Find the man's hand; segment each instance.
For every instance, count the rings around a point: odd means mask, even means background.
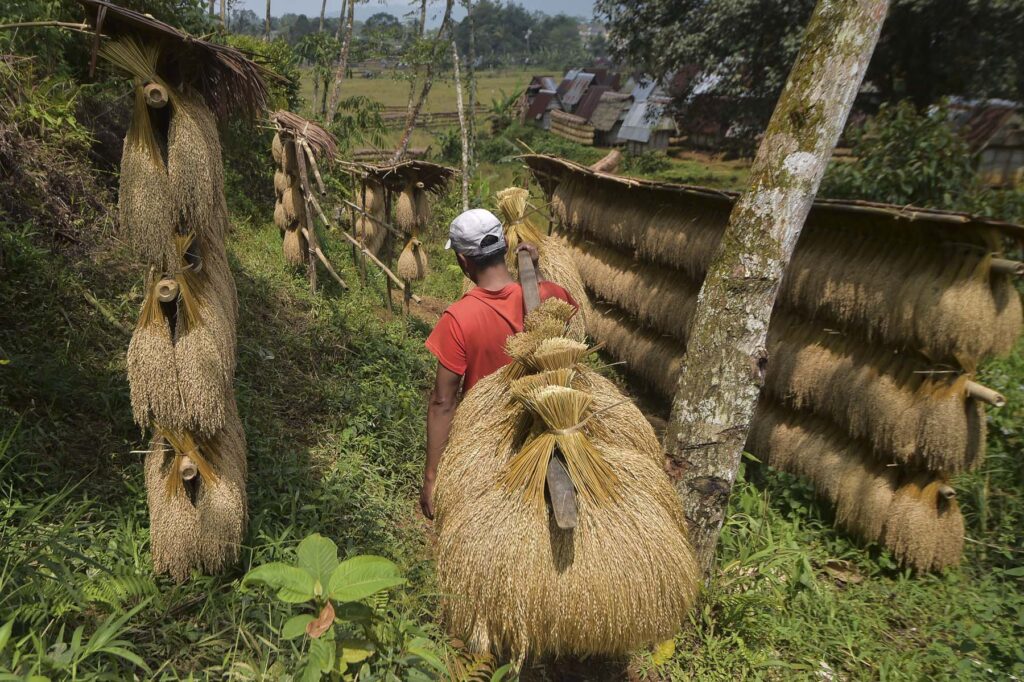
[[[539,252],[535,245],[523,241],[517,248],[516,251],[517,255],[520,252],[525,250],[529,253],[535,268],[538,267],[539,261]]]
[[[421,509],[425,517],[432,520],[434,516],[433,494],[434,484],[434,479],[424,479],[420,496],[420,503]]]

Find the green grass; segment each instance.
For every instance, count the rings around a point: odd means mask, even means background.
[[[0,667],[70,679],[72,664],[78,678],[277,679],[297,660],[294,645],[277,634],[291,610],[261,593],[240,590],[239,579],[250,566],[289,557],[300,538],[317,531],[337,542],[342,554],[375,553],[396,559],[411,580],[394,601],[392,618],[416,620],[439,640],[428,530],[415,510],[423,452],[424,401],[434,365],[422,345],[429,324],[383,312],[384,280],[371,268],[367,285],[361,285],[346,247],[326,232],[323,246],[352,288],[344,293],[327,278],[321,295],[311,296],[302,275],[283,266],[277,230],[257,208],[255,220],[242,219],[238,208],[229,248],[241,304],[236,388],[249,445],[249,530],[240,565],[220,576],[198,576],[179,586],[151,573],[140,450],[146,443],[130,418],[123,360],[128,336],[86,300],[91,293],[121,326],[132,326],[141,294],[141,274],[124,267],[115,241],[97,234],[95,250],[51,249],[32,228],[5,224],[0,232],[0,587],[0,626],[13,618],[13,637],[0,651]],[[971,537],[963,567],[938,576],[914,576],[897,568],[885,550],[856,543],[834,529],[831,510],[814,500],[807,485],[749,462],[731,500],[716,576],[668,662],[656,667],[646,652],[612,667],[607,680],[630,674],[645,679],[995,679],[1024,674],[1024,602],[1020,564],[1024,516],[1020,426],[1024,421],[1024,357],[1019,353],[989,366],[983,380],[1008,396],[1010,404],[991,418],[990,455],[984,469],[956,481]],[[461,276],[439,244],[446,222],[458,209],[457,191],[441,202],[428,238],[434,273],[417,290],[444,303],[458,295]],[[521,172],[515,164],[485,164],[489,178],[473,194],[487,197]],[[560,679],[555,667],[528,670],[533,679]],[[120,656],[126,652],[146,662],[147,671]]]

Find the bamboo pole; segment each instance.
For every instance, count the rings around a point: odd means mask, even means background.
[[[347,239],[362,254],[381,269],[384,273],[393,283],[399,287],[404,287],[403,281],[386,265],[371,252],[358,240],[346,231],[338,228],[338,230],[346,240]],[[333,227],[316,200],[311,197],[310,201],[326,225]],[[422,303],[422,299],[413,293],[410,298],[417,303]]]
[[[318,247],[316,239],[315,226],[310,210],[310,201],[312,197],[307,171],[305,150],[302,145],[294,145],[299,173],[300,187],[305,203],[303,214],[306,229],[307,247],[307,268],[311,291],[315,293],[317,285],[317,277],[315,252]]]
[[[1000,274],[1006,274],[1014,276],[1020,276],[1024,275],[1024,262],[1000,258],[993,258],[991,261],[991,271]]]
[[[970,397],[998,408],[1005,406],[1006,400],[1004,396],[996,391],[983,385],[973,381],[968,381],[966,385],[967,394]]]
[[[348,285],[337,273],[328,259],[319,246],[317,245],[314,250],[316,255],[332,277],[344,290],[348,290]],[[309,234],[306,228],[302,228],[302,233],[307,239],[307,244],[309,241]]]
[[[393,209],[393,193],[385,187],[385,217],[389,223],[392,219]],[[389,314],[393,314],[392,288],[392,280],[385,278],[385,303]],[[385,254],[385,261],[390,269],[392,263],[393,243],[393,239],[391,235],[387,235],[383,246]]]
[[[326,194],[326,189],[314,154],[310,146],[304,137],[299,138],[303,147],[307,151],[307,156],[321,195]]]

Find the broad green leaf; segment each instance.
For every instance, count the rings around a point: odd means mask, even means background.
[[[312,661],[308,661],[303,671],[301,678],[301,682],[319,682],[322,676],[322,672],[317,664]]]
[[[447,668],[436,652],[436,648],[433,642],[423,637],[417,637],[409,642],[405,649],[408,654],[418,657],[440,672],[445,672]]]
[[[14,619],[12,618],[6,622],[3,626],[0,626],[0,653],[2,653],[6,646],[10,638],[13,629]]]
[[[336,645],[332,638],[323,638],[310,640],[310,645],[308,653],[308,659],[311,665],[318,666],[320,671],[329,673],[334,666],[335,660]]]
[[[297,549],[298,566],[309,574],[314,581],[316,596],[322,595],[327,588],[331,575],[338,565],[337,546],[333,541],[318,534],[312,534],[301,541]]]
[[[374,611],[367,605],[360,602],[346,602],[337,607],[336,612],[336,616],[339,620],[362,625],[371,623],[374,617]]]
[[[254,582],[264,584],[272,588],[278,589],[278,598],[289,603],[300,603],[314,599],[314,582],[312,577],[304,570],[279,562],[272,563],[257,567],[249,572],[243,580],[243,584]]]
[[[342,647],[341,660],[348,664],[353,664],[362,662],[371,656],[375,653],[375,647],[373,643],[367,640],[344,639],[340,642]]]
[[[362,555],[347,560],[338,565],[331,576],[329,593],[332,599],[343,602],[361,600],[377,592],[405,583],[405,579],[400,574],[394,563],[382,557],[369,555]]]
[[[307,624],[314,620],[314,616],[309,614],[301,614],[288,619],[281,628],[281,636],[285,639],[290,640],[304,635]]]

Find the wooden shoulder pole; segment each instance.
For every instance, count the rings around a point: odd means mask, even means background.
[[[804,34],[801,49],[766,130],[751,169],[749,187],[734,206],[720,245],[699,293],[679,386],[674,398],[664,446],[683,473],[677,485],[688,520],[691,541],[705,574],[713,567],[717,541],[768,361],[766,340],[769,318],[782,278],[838,137],[841,133],[871,57],[888,7],[888,0],[819,0]]]

